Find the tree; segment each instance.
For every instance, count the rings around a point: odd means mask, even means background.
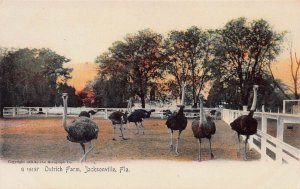
[[[185,83],[187,84],[187,88],[190,88],[192,95],[192,100],[195,107],[198,100],[199,95],[201,91],[204,87],[206,82],[210,79],[210,67],[212,64],[213,54],[214,46],[213,48],[214,32],[212,31],[204,31],[194,26],[184,31],[171,31],[166,39],[164,44],[166,57],[167,71],[170,74],[174,77],[174,82],[171,84],[177,84],[177,87],[173,88],[176,91],[180,90],[180,95],[182,92],[182,84]]]
[[[161,79],[163,75],[163,71],[162,67],[164,66],[161,62],[162,55],[161,48],[162,36],[148,29],[137,32],[137,34],[130,34],[125,37],[124,42],[115,42],[111,48],[109,48],[109,52],[103,53],[101,56],[97,57],[96,62],[100,64],[100,74],[104,76],[108,79],[117,79],[125,82],[129,85],[131,96],[137,95],[140,97],[143,109],[145,106],[145,99],[148,93],[149,88],[150,84],[154,82],[158,79]]]
[[[216,50],[217,62],[219,67],[218,72],[220,75],[220,82],[236,83],[239,96],[239,105],[247,105],[248,103],[253,84],[261,85],[266,77],[270,75],[270,71],[268,67],[276,58],[279,53],[280,53],[285,33],[279,33],[273,30],[268,23],[268,22],[262,19],[253,21],[248,23],[245,18],[240,18],[229,21],[223,29],[219,31],[222,38],[222,40]]]
[[[57,54],[49,49],[31,49],[25,48],[23,49],[11,50],[4,54],[0,62],[1,66],[0,67],[1,76],[0,80],[1,88],[0,104],[1,110],[1,117],[3,117],[3,110],[4,106],[51,106],[55,105],[55,100],[57,95],[57,84],[70,78],[70,72],[73,70],[63,68],[63,64],[68,62],[69,60],[63,56]]]

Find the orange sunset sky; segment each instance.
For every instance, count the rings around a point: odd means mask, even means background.
[[[69,63],[65,65],[65,67],[74,69],[71,75],[72,79],[68,81],[69,85],[74,86],[78,92],[79,91],[82,90],[85,86],[87,82],[94,79],[97,73],[97,69],[98,65],[92,62],[88,62],[84,63]],[[290,67],[290,61],[291,60],[287,59],[285,61],[279,62],[275,62],[273,66],[273,72],[276,78],[280,79],[286,84],[290,86],[292,85],[292,80]]]
[[[157,0],[143,1],[109,1],[93,0],[89,1],[83,0],[76,1],[70,0],[59,0],[55,1],[45,0],[38,0],[34,1],[24,0],[0,0],[0,46],[11,48],[49,48],[60,54],[65,56],[72,61],[64,66],[75,68],[72,74],[73,79],[68,82],[78,90],[82,89],[87,81],[94,79],[97,72],[94,62],[97,56],[106,51],[115,41],[123,39],[127,33],[134,33],[145,28],[149,28],[165,36],[171,30],[183,30],[192,26],[196,26],[205,29],[215,29],[223,27],[229,20],[240,17],[246,17],[249,21],[262,18],[268,21],[275,31],[287,31],[285,49],[279,57],[273,68],[275,75],[286,83],[290,85],[291,81],[289,63],[289,56],[287,48],[288,44],[292,41],[294,50],[300,54],[300,26],[299,22],[300,14],[300,0],[266,0],[262,1],[258,0],[253,1],[239,0],[222,0],[214,1],[202,0],[186,1],[182,0],[174,1],[161,1]]]

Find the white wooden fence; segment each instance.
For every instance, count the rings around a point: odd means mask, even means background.
[[[261,119],[261,128],[256,135],[252,135],[249,139],[249,145],[253,148],[260,152],[262,160],[268,160],[275,161],[279,163],[293,163],[300,164],[300,149],[297,148],[288,144],[283,141],[284,131],[284,124],[289,123],[295,123],[295,127],[300,127],[300,115],[285,114],[279,113],[255,112],[254,117]],[[248,112],[238,111],[240,110],[235,110],[223,109],[222,114],[222,119],[229,125],[233,120],[242,115],[248,114]],[[270,136],[272,135],[267,134],[268,123],[267,119],[277,120],[276,131],[276,137]],[[270,154],[273,154],[273,159]]]
[[[17,116],[26,116],[39,115],[47,117],[50,116],[58,116],[63,114],[63,107],[5,107],[4,110],[4,115],[16,117]],[[129,110],[126,108],[98,108],[78,107],[74,108],[70,107],[68,107],[67,112],[69,116],[78,116],[81,111],[88,111],[92,110],[97,113],[92,117],[100,117],[106,119],[107,119],[110,114],[115,111],[122,111],[124,112]],[[155,111],[151,113],[151,117],[156,118],[162,118],[160,119],[166,118],[165,112],[162,111],[167,109],[165,108],[155,108]],[[195,118],[199,116],[199,109],[184,109],[186,117],[191,118]],[[220,112],[221,110],[217,108],[204,108],[205,113],[209,115],[211,110],[216,110]],[[173,112],[177,110],[175,109],[169,109]],[[134,111],[134,107],[132,110]],[[136,108],[139,109],[141,108]]]

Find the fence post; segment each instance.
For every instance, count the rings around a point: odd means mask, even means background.
[[[11,110],[13,111],[12,114],[14,118],[16,115],[16,111],[17,111],[15,107]]]
[[[282,117],[278,117],[277,122],[277,133],[276,138],[282,141],[283,141],[283,137],[284,129],[283,119]],[[276,162],[279,162],[277,163],[282,164],[282,158],[283,154],[282,147],[278,145],[276,145]]]
[[[108,112],[106,108],[105,111],[105,119],[108,119]]]
[[[48,110],[50,109],[46,108],[45,107],[46,111],[46,117],[48,117]]]
[[[29,113],[29,116],[32,116],[32,112],[31,108],[28,109]]]
[[[264,162],[265,161],[267,160],[266,156],[268,155],[266,153],[267,147],[266,148],[267,144],[266,145],[267,141],[266,138],[263,136],[261,136],[261,158]],[[267,119],[264,112],[264,108],[263,107],[263,111],[261,115],[262,115],[261,120],[261,132],[264,134],[268,133],[267,132]]]

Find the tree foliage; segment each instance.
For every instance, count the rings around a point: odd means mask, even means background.
[[[200,92],[204,89],[205,84],[211,77],[210,73],[211,67],[213,63],[214,53],[214,42],[215,36],[213,31],[204,31],[194,26],[184,31],[173,31],[169,32],[168,36],[165,41],[164,45],[166,57],[167,72],[174,77],[174,81],[169,83],[173,86],[176,84],[176,87],[172,87],[173,93],[182,92],[182,84],[186,83],[192,94],[192,100],[194,105],[197,103]]]
[[[162,78],[163,72],[161,61],[162,55],[161,50],[161,46],[162,36],[148,29],[137,32],[136,34],[131,34],[126,36],[123,42],[120,41],[113,44],[109,51],[97,57],[96,62],[100,64],[100,73],[105,79],[109,80],[113,83],[124,82],[128,84],[131,96],[138,95],[140,98],[142,103],[142,107],[145,107],[145,99],[149,89],[149,86],[153,83],[158,79]]]
[[[223,29],[219,31],[222,40],[216,50],[216,63],[218,63],[218,68],[215,73],[219,78],[220,82],[224,84],[223,87],[225,88],[230,85],[234,84],[237,88],[236,89],[240,105],[247,105],[248,103],[253,84],[263,85],[270,74],[269,66],[279,54],[282,48],[282,44],[285,33],[278,33],[271,28],[267,21],[261,19],[259,20],[255,20],[249,23],[245,18],[238,18],[228,22]]]
[[[0,99],[1,113],[1,117],[3,117],[3,106],[53,106],[56,104],[58,93],[58,82],[64,82],[70,78],[71,69],[63,68],[63,64],[69,62],[69,59],[57,54],[49,49],[33,49],[23,48],[25,49],[8,50],[1,54],[2,58],[0,62],[0,88],[1,94]]]

